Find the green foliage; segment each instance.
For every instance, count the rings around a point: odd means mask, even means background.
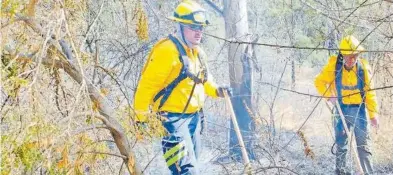
[[[86,124],[91,125],[89,124],[93,124],[93,119],[92,121],[93,117],[94,116],[89,115],[87,116],[86,117],[86,121],[85,119]]]
[[[72,13],[77,12],[86,12],[87,8],[86,7],[86,1],[84,0],[66,0],[64,1],[65,7],[65,8]]]
[[[280,41],[286,41],[287,43],[291,43],[296,47],[324,47],[324,44],[327,39],[328,25],[327,27],[326,18],[318,14],[319,12],[311,8],[309,8],[303,3],[299,1],[284,0],[279,2],[273,1],[267,4],[270,4],[268,11],[267,9],[268,14],[267,23],[275,26],[273,32],[276,34],[281,32],[283,34],[278,36]],[[317,63],[321,59],[326,59],[327,55],[325,51],[318,52],[310,50],[303,50],[295,49],[294,52],[295,58],[298,62],[303,63],[310,63],[313,65]],[[307,1],[308,4],[312,6],[316,6],[319,4],[311,1]]]
[[[138,140],[147,139],[147,140],[152,139],[159,137],[160,137],[166,134],[166,132],[162,125],[162,122],[160,116],[153,114],[150,115],[144,126],[139,126],[135,124],[135,119],[134,121],[135,114],[133,113],[133,109],[132,109],[128,106],[124,106],[117,111],[119,118],[120,123],[127,132],[129,134],[133,137]],[[129,117],[122,117],[126,114]]]
[[[43,120],[42,116],[36,115],[30,115],[24,111],[15,110],[15,111],[5,114],[3,122],[7,123],[7,129],[3,131],[1,138],[2,161],[1,162],[1,174],[19,174],[23,172],[23,174],[34,174],[37,169],[40,168],[46,170],[50,174],[64,174],[65,170],[62,168],[56,167],[58,156],[56,156],[56,140],[60,132],[59,128],[55,125],[49,122]],[[24,112],[24,116],[17,114],[20,112]],[[23,120],[23,123],[18,124],[18,120]],[[23,125],[24,121],[28,123],[28,125]]]
[[[16,146],[16,144],[15,140],[8,135],[2,135],[1,138],[1,148],[2,152],[1,157],[1,175],[7,175],[11,173],[11,170],[14,165],[15,162],[14,157],[11,150],[9,149]]]
[[[15,0],[3,0],[1,3],[1,16],[4,17],[2,16],[8,17],[12,20],[14,19],[15,15],[16,14],[20,12],[21,8],[21,1]]]
[[[22,164],[25,168],[25,172],[30,171],[31,171],[36,163],[43,160],[43,156],[41,152],[37,147],[33,146],[33,144],[24,142],[23,144],[16,148],[15,153],[17,157]]]
[[[16,57],[12,60],[10,59],[11,55],[2,55],[1,64],[5,68],[1,69],[1,79],[3,83],[3,88],[6,93],[11,97],[16,98],[19,92],[19,89],[25,87],[29,84],[29,80],[26,78],[20,77],[20,75],[24,70],[25,65],[21,64],[18,64]]]
[[[102,125],[102,122],[90,114],[85,118],[80,113],[92,112],[87,107],[90,101],[89,95],[85,90],[85,86],[80,86],[68,76],[59,76],[60,81],[56,81],[49,73],[54,66],[43,64],[39,61],[55,58],[50,56],[59,53],[48,51],[55,42],[50,41],[50,37],[42,36],[29,26],[35,23],[47,36],[56,35],[55,40],[64,39],[68,44],[73,46],[72,53],[78,55],[85,71],[87,82],[91,75],[92,55],[85,53],[81,45],[86,45],[81,38],[99,40],[101,45],[106,42],[98,35],[106,35],[107,28],[96,30],[102,21],[101,16],[86,36],[86,29],[98,14],[98,9],[91,8],[87,17],[88,8],[94,7],[95,1],[77,0],[54,1],[48,0],[2,0],[1,5],[1,14],[3,26],[2,32],[5,36],[2,40],[1,47],[8,46],[2,51],[1,60],[1,70],[2,92],[11,97],[2,106],[1,115],[2,127],[1,144],[1,174],[38,174],[40,170],[46,174],[82,174],[85,167],[101,166],[101,161],[110,157],[105,153],[118,151],[108,149],[107,142],[96,141],[100,139],[111,140],[111,135],[106,130],[98,138],[92,130],[77,132],[95,125]],[[148,13],[143,12],[139,15],[141,36],[147,34]],[[102,15],[106,12],[118,14],[118,9],[108,9],[107,5],[112,3],[105,2]],[[25,17],[35,17],[30,21],[19,20],[16,22],[12,21],[18,15]],[[97,53],[98,64],[101,64],[101,53]],[[63,21],[63,11],[65,16],[67,21]],[[36,53],[32,58],[30,53]],[[102,128],[94,130],[101,132]],[[103,174],[98,171],[94,174]],[[127,49],[132,45],[126,45]],[[37,61],[33,64],[29,64],[33,61]]]
[[[141,1],[138,1],[134,11],[135,11],[136,21],[136,27],[135,31],[137,35],[139,40],[143,41],[147,41],[149,39],[148,30],[149,32],[148,25],[148,19],[146,14],[143,8],[142,7]]]

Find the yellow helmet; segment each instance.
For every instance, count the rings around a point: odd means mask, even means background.
[[[361,52],[365,51],[364,47],[360,45],[360,42],[354,36],[350,35],[345,37],[341,40],[339,48],[342,55],[346,55],[357,54]]]
[[[179,4],[176,8],[174,12],[174,15],[168,18],[174,21],[186,24],[201,25],[205,26],[209,24],[209,22],[206,18],[205,14],[205,10],[197,3],[191,0],[185,0]]]

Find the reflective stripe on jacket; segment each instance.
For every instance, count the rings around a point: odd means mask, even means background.
[[[335,68],[337,60],[337,56],[332,56],[322,70],[316,77],[314,82],[316,88],[320,95],[327,97],[333,97],[337,96],[336,90],[335,79]],[[365,101],[366,107],[370,116],[370,119],[374,118],[378,112],[378,108],[375,91],[367,91],[373,88],[373,84],[370,80],[371,72],[371,68],[367,61],[367,60],[361,58],[357,60],[361,63],[364,70],[364,81]],[[347,88],[342,90],[342,97],[343,104],[349,105],[352,104],[361,104],[362,100],[359,89],[355,88]],[[357,81],[363,81],[362,77],[358,79],[357,70],[356,66],[349,71],[344,68],[342,72],[342,86],[352,87],[357,86]],[[350,95],[350,94],[358,93],[354,95]]]

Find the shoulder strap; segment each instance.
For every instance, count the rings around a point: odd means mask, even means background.
[[[360,93],[363,100],[365,99],[365,94],[364,90],[365,84],[365,78],[364,69],[360,59],[357,62],[357,68],[358,80],[357,82]]]
[[[336,86],[337,94],[338,101],[340,105],[343,105],[342,96],[342,79],[343,63],[343,59],[341,54],[340,53],[337,57],[337,60],[335,68],[335,82]],[[365,98],[364,85],[365,81],[364,70],[360,60],[358,60],[356,66],[357,64],[357,83],[358,81],[357,85],[358,89],[359,89],[362,100],[362,102]]]
[[[185,49],[177,38],[169,34],[168,39],[169,39],[174,43],[179,53],[179,60],[182,64],[182,67],[178,76],[166,87],[157,93],[153,100],[154,102],[158,100],[161,97],[160,103],[158,107],[160,109],[168,99],[170,95],[174,89],[180,82],[188,77],[193,80],[195,84],[200,83],[202,83],[202,80],[198,78],[199,72],[197,76],[196,76],[189,71],[189,59],[186,53]],[[190,94],[190,99],[192,95],[193,94]]]
[[[207,57],[204,51],[199,47],[197,47],[198,53],[198,58],[200,63],[202,67],[202,71],[201,73],[203,77],[202,82],[203,83],[205,83],[208,79],[208,70],[206,64],[206,57]]]
[[[163,89],[157,93],[153,100],[154,102],[158,100],[161,97],[160,103],[158,107],[160,109],[164,104],[167,100],[175,87],[183,80],[188,77],[186,73],[188,68],[188,57],[187,59],[183,59],[185,56],[186,58],[186,52],[185,50],[176,38],[171,35],[169,35],[168,38],[169,39],[174,43],[179,53],[179,61],[182,63],[182,67],[178,76],[167,86]]]
[[[168,37],[175,45],[180,55],[179,54],[179,59],[183,66],[182,67],[181,73],[189,71],[188,69],[189,67],[189,59],[186,52],[185,48],[183,46],[177,38],[171,35],[168,36]]]
[[[340,105],[344,104],[343,103],[342,98],[342,78],[343,62],[343,58],[340,52],[337,57],[337,59],[335,69],[335,82],[337,94],[337,98]]]
[[[201,83],[203,83],[203,80],[202,80],[197,76],[189,71],[189,59],[183,46],[177,38],[171,35],[169,35],[169,39],[176,45],[178,52],[179,50],[180,56],[180,61],[182,62],[184,70],[184,72],[187,76],[187,77],[191,79],[198,84]],[[200,59],[199,61],[201,61]],[[203,64],[202,62],[201,64]]]

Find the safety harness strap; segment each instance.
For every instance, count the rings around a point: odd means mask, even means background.
[[[356,89],[359,89],[362,100],[361,104],[344,104],[343,102],[342,91],[343,89],[348,90],[355,90],[353,87],[345,86],[342,85],[342,80],[343,66],[344,62],[341,53],[337,56],[337,60],[335,68],[335,81],[337,93],[338,103],[339,101],[340,106],[344,107],[353,106],[359,106],[364,109],[365,105],[364,104],[365,94],[364,89],[364,85],[365,79],[363,66],[358,59],[356,66],[357,66],[357,74],[358,76],[357,85]]]
[[[161,97],[160,103],[158,107],[158,109],[160,109],[168,99],[170,95],[176,86],[183,80],[187,78],[187,77],[191,79],[197,84],[206,82],[206,78],[203,79],[198,78],[199,73],[196,75],[190,72],[189,69],[189,59],[188,57],[185,49],[177,38],[171,35],[167,36],[175,45],[179,53],[179,59],[182,64],[182,67],[180,71],[179,76],[174,79],[169,85],[157,93],[153,100],[156,101]],[[205,68],[205,66],[203,72],[207,72]],[[203,75],[206,77],[206,73]]]

